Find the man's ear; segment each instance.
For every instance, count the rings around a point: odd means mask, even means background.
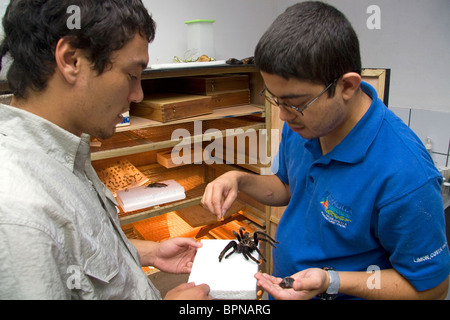
[[[361,82],[361,77],[358,73],[354,72],[350,72],[345,74],[342,76],[343,85],[342,90],[342,97],[344,100],[348,100],[352,98],[357,91],[359,90]]]
[[[72,46],[68,38],[61,38],[58,42],[55,49],[55,58],[57,67],[62,76],[68,83],[73,84],[76,82],[77,78],[80,73],[81,64],[80,63],[80,51]]]

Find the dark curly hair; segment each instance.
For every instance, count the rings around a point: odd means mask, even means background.
[[[342,13],[330,5],[320,2],[307,1],[299,3],[290,7],[277,18],[261,38],[255,50],[255,62],[262,71],[280,76],[287,79],[292,78],[311,81],[326,86],[347,72],[354,72],[361,73],[361,61],[358,37],[350,23]],[[328,92],[330,96],[334,95],[335,86],[332,86]]]
[[[56,65],[54,53],[58,40],[66,36],[73,47],[85,50],[95,70],[101,75],[111,63],[110,57],[112,53],[120,49],[138,33],[150,42],[154,41],[156,25],[152,18],[140,0],[11,0],[4,17],[3,24],[5,36],[0,46],[0,71],[4,56],[9,55],[12,61],[7,77],[10,88],[14,95],[25,98],[28,90],[41,91],[46,88],[48,79],[53,75]],[[72,14],[68,8],[73,5],[80,7],[81,28],[69,28],[67,22]]]

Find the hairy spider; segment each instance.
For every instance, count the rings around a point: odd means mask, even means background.
[[[219,263],[221,261],[228,250],[233,249],[229,254],[224,257],[227,258],[235,252],[242,253],[244,257],[248,260],[250,257],[254,262],[260,263],[251,253],[256,250],[264,261],[266,261],[266,259],[258,247],[259,241],[265,241],[269,243],[272,247],[276,248],[274,243],[280,243],[273,239],[265,233],[260,231],[255,231],[253,234],[253,239],[250,237],[248,232],[244,232],[246,228],[242,227],[239,230],[239,235],[236,231],[232,231],[238,241],[237,243],[235,240],[230,241],[220,254],[219,257]]]

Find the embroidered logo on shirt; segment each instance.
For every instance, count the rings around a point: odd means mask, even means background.
[[[331,194],[329,194],[321,200],[321,204],[324,210],[321,211],[323,217],[329,222],[342,228],[346,228],[348,224],[352,222],[351,218],[352,218],[352,209],[340,204],[333,198]]]

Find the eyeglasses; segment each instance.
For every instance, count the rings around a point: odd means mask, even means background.
[[[337,82],[339,78],[337,78],[326,87],[320,94],[303,106],[296,106],[287,104],[283,102],[280,102],[280,98],[274,96],[270,93],[266,87],[260,92],[260,95],[264,97],[267,101],[273,105],[280,107],[280,106],[292,109],[298,112],[299,113],[303,116],[303,111],[313,104],[316,100],[317,100],[326,92],[330,89],[333,84]]]

